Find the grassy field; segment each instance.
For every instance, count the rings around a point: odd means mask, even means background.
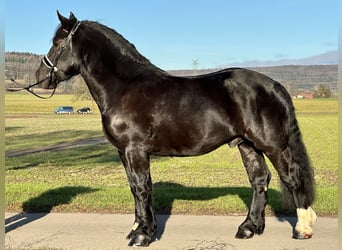
[[[108,142],[103,144],[86,146],[75,149],[36,153],[20,157],[6,158],[6,211],[50,212],[48,211],[72,212],[134,213],[133,203],[125,173],[115,149]],[[205,156],[183,158],[177,157],[152,158],[151,172],[154,184],[154,203],[157,213],[207,214],[245,214],[251,200],[251,189],[237,149],[224,146]],[[92,115],[54,115],[53,111],[57,106],[72,105],[76,109],[83,106],[93,107],[91,103],[73,102],[72,96],[58,95],[49,100],[40,100],[25,93],[15,94],[6,94],[6,109],[5,122],[6,150],[17,150],[52,145],[62,142],[79,139],[97,137],[102,135],[100,116],[96,109]],[[321,100],[295,100],[297,116],[310,157],[314,167],[317,186],[317,198],[314,207],[320,215],[337,215],[337,99]],[[267,214],[287,212],[282,207],[278,176],[268,161],[273,176],[270,186]]]

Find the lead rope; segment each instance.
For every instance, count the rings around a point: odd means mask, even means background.
[[[38,83],[30,84],[29,86],[17,89],[18,88],[6,88],[6,91],[12,92],[16,92],[24,90],[28,91],[28,92],[37,97],[41,99],[48,99],[52,98],[52,97],[55,93],[57,86],[57,84],[54,88],[51,94],[47,97],[41,96],[34,92],[31,88],[35,86],[40,84],[42,82],[51,77],[49,76],[47,76],[47,77],[37,82]],[[19,85],[20,84],[13,79],[11,79],[12,82]]]

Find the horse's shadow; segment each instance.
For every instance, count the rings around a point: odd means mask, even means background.
[[[238,195],[246,206],[246,213],[252,199],[252,189],[249,187],[187,187],[180,184],[169,182],[158,182],[153,185],[154,192],[153,196],[154,198],[153,202],[157,217],[158,229],[157,238],[160,239],[164,233],[166,224],[172,212],[173,204],[175,200],[196,200],[205,201],[228,195]],[[98,189],[80,186],[67,186],[49,190],[36,197],[29,199],[22,204],[23,212],[5,219],[5,233],[9,232],[17,228],[32,222],[36,220],[40,219],[50,213],[53,207],[70,203],[74,197],[81,194],[94,192]],[[291,217],[286,217],[283,215],[289,215],[288,210],[282,209],[281,195],[277,190],[269,189],[268,191],[270,199],[269,203],[268,203],[274,213],[280,221],[288,221],[294,228],[295,219]]]
[[[36,220],[40,219],[50,213],[53,208],[54,207],[59,205],[68,204],[72,201],[73,198],[80,194],[94,192],[98,190],[96,189],[80,186],[67,186],[49,190],[36,197],[30,199],[26,201],[21,205],[23,209],[21,213],[17,214],[5,219],[5,233],[9,232],[19,227],[23,226]]]
[[[157,239],[161,238],[164,232],[167,221],[172,213],[173,204],[175,200],[200,200],[202,201],[209,200],[228,195],[238,195],[241,200],[243,201],[246,206],[246,214],[252,200],[252,189],[249,187],[187,187],[180,184],[169,182],[158,182],[154,184],[154,207],[157,214],[158,231],[157,235]],[[294,216],[293,211],[282,208],[281,193],[273,189],[268,189],[268,194],[270,198],[268,203],[273,213],[279,221],[288,221],[293,228],[296,222],[295,218],[288,216]]]

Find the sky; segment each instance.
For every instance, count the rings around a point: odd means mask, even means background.
[[[39,54],[45,54],[49,50],[54,33],[59,22],[55,10],[68,17],[71,10],[79,20],[90,20],[97,21],[114,29],[135,45],[139,52],[157,66],[165,70],[203,68],[221,68],[227,66],[259,66],[270,64],[294,63],[298,64],[311,58],[323,57],[329,55],[337,56],[338,40],[338,0],[183,0],[99,0],[95,1],[85,0],[35,0],[31,1],[21,0],[5,0],[5,51],[29,52]]]

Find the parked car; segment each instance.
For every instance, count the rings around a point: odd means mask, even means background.
[[[73,114],[74,112],[73,107],[71,106],[61,106],[57,108],[56,108],[54,112],[56,113],[54,114]]]
[[[79,114],[89,114],[91,110],[90,109],[89,107],[83,107],[77,110],[78,115]]]

